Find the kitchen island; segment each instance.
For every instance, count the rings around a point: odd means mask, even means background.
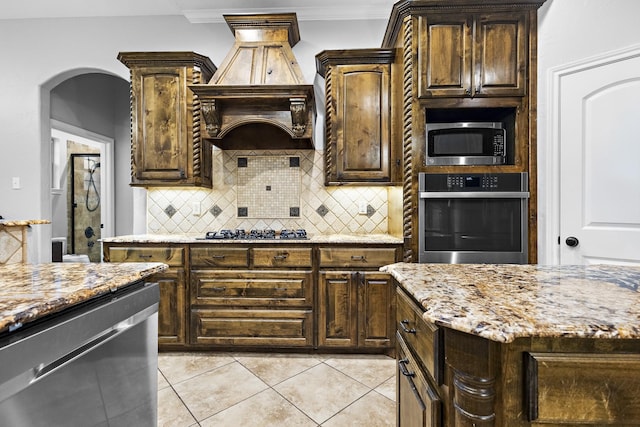
[[[392,275],[397,286],[398,354],[398,425],[491,426],[640,425],[640,268],[605,265],[579,266],[424,264],[397,263],[380,268]]]
[[[0,362],[4,368],[0,371],[0,425],[66,425],[90,426],[111,423],[122,425],[156,426],[157,356],[157,314],[159,295],[157,284],[144,283],[147,277],[167,269],[162,263],[101,264],[51,263],[47,264],[14,264],[0,266]]]

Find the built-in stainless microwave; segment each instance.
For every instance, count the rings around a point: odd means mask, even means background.
[[[501,122],[457,122],[453,123],[426,123],[426,165],[495,165],[506,164],[506,132]]]

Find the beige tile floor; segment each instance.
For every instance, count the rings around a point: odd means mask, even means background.
[[[262,426],[266,427],[313,426],[333,427],[348,426],[396,426],[395,407],[395,359],[380,355],[315,355],[236,353],[160,353],[158,359],[158,426],[185,427]]]

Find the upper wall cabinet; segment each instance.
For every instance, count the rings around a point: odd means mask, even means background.
[[[211,188],[212,144],[201,137],[200,102],[197,96],[188,88],[188,84],[196,84],[208,81],[216,71],[216,67],[207,57],[191,52],[122,52],[117,58],[131,70],[131,130],[132,134],[131,171],[131,185],[148,187],[173,186],[199,186]]]
[[[325,126],[325,185],[365,184],[370,185],[380,184],[388,185],[393,183],[397,165],[394,159],[401,153],[392,145],[391,130],[391,64],[393,60],[393,50],[377,49],[357,49],[323,51],[316,56],[317,72],[325,78],[325,99],[326,103]]]
[[[507,12],[479,13],[433,13],[418,16],[419,37],[418,41],[419,59],[419,98],[448,97],[525,96],[526,86],[529,24],[527,13]]]

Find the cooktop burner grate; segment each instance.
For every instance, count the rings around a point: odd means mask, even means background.
[[[237,229],[233,230],[229,229],[222,229],[224,230],[207,232],[204,239],[213,240],[241,240],[245,239],[252,240],[259,240],[280,239],[284,240],[291,239],[307,239],[307,234],[305,229],[298,229],[294,230],[284,229],[280,231],[276,231],[272,229],[253,229],[247,232],[245,229]]]

